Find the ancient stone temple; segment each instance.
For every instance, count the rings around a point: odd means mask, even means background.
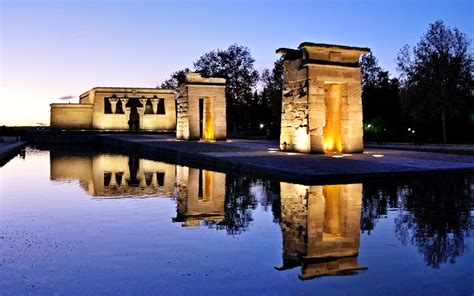
[[[204,78],[198,73],[188,73],[181,80],[177,90],[177,123],[176,138],[182,140],[225,140],[227,131],[226,128],[226,118],[225,79],[221,78]]]
[[[319,44],[304,42],[296,49],[281,48],[276,51],[284,57],[284,80],[281,123],[280,149],[284,151],[292,151],[306,153],[321,153],[330,152],[355,153],[363,151],[363,133],[361,87],[361,82],[359,60],[362,54],[370,52],[369,48],[364,48],[325,44]]]
[[[308,279],[320,276],[343,274],[351,274],[358,270],[367,269],[359,265],[357,260],[359,249],[362,193],[362,184],[311,186],[293,184],[281,182],[281,225],[283,237],[283,265],[277,269],[282,270],[297,267],[301,267],[300,279]]]
[[[140,130],[153,131],[175,131],[176,125],[175,94],[175,90],[168,90],[152,88],[131,88],[109,87],[96,87],[80,95],[80,99],[79,104],[51,104],[51,128],[56,129],[87,129],[110,130],[132,130],[136,131]]]

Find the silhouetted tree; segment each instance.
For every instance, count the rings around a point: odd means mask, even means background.
[[[464,239],[470,235],[471,223],[469,183],[465,178],[457,176],[445,176],[436,178],[430,182],[418,182],[400,191],[400,208],[399,215],[395,220],[395,233],[403,244],[412,243],[423,254],[426,264],[434,268],[439,268],[440,264],[447,262],[454,263],[457,257],[462,256],[467,247]]]
[[[388,180],[381,183],[364,183],[364,189],[362,203],[361,232],[371,232],[375,227],[379,219],[387,217],[389,209],[398,208],[398,215],[394,221],[395,235],[403,245],[411,244],[417,247],[418,251],[422,254],[427,265],[437,269],[443,263],[448,262],[452,263],[467,250],[466,239],[470,234],[472,227],[472,221],[470,210],[472,206],[469,186],[470,182],[469,177],[455,175],[424,178],[418,177],[401,184],[399,180]]]
[[[189,68],[184,68],[186,69],[179,70],[172,73],[169,79],[166,80],[159,85],[159,88],[164,89],[176,89],[178,85],[178,78],[189,72],[190,72]]]
[[[398,206],[397,200],[399,187],[398,184],[391,182],[378,182],[374,184],[370,183],[364,184],[362,203],[361,222],[361,233],[367,232],[370,234],[375,227],[378,221],[382,217],[386,217],[388,208],[394,208]]]
[[[447,142],[448,121],[452,118],[473,110],[471,89],[472,79],[471,69],[472,57],[469,50],[470,40],[456,28],[451,28],[444,25],[443,21],[439,20],[429,25],[427,32],[422,36],[420,41],[412,48],[406,44],[400,51],[397,58],[398,69],[400,73],[402,104],[404,110],[416,124],[425,126],[432,123],[436,118],[440,119],[442,130],[442,141]]]
[[[274,67],[271,71],[268,69],[263,70],[261,77],[261,83],[263,88],[261,94],[266,105],[265,107],[270,110],[271,116],[269,124],[270,130],[270,136],[273,138],[278,138],[280,133],[281,114],[282,102],[282,90],[284,81],[283,72],[284,74],[283,62],[283,58],[279,58],[274,64]]]
[[[390,79],[388,71],[384,71],[378,64],[376,57],[371,53],[363,56],[361,60],[362,94],[364,123],[366,138],[373,137],[380,141],[388,135],[393,139],[397,137],[401,131],[400,105],[399,88],[399,83],[397,79]]]
[[[204,76],[222,77],[226,79],[226,84],[227,122],[230,130],[237,131],[237,129],[246,129],[250,128],[249,124],[253,119],[250,115],[249,117],[254,98],[253,94],[259,77],[258,73],[254,68],[254,60],[248,48],[237,44],[232,44],[227,50],[215,50],[207,53],[200,57],[194,64],[195,71],[199,72]]]

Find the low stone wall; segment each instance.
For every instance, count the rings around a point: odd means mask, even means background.
[[[28,130],[22,132],[21,136],[22,140],[26,141],[30,144],[36,145],[63,144],[81,144],[88,145],[97,143],[97,138],[98,132],[90,130],[89,131],[59,130]]]
[[[14,137],[8,137],[4,140],[1,136],[2,141],[0,141],[0,168],[4,165],[11,159],[22,149],[28,144],[24,141],[15,141]]]
[[[90,129],[92,125],[93,104],[51,104],[51,118],[50,125],[52,129]]]

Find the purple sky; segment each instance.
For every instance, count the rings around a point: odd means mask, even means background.
[[[156,1],[58,0],[44,1],[0,0],[0,101],[0,125],[27,125],[39,123],[49,124],[49,103],[61,102],[60,98],[72,94],[74,103],[81,93],[95,86],[121,86],[154,87],[169,76],[171,72],[186,67],[192,67],[192,63],[204,53],[217,48],[226,48],[234,42],[251,48],[258,70],[271,67],[276,58],[275,49],[281,47],[296,47],[303,41],[370,47],[382,66],[396,76],[394,60],[400,48],[406,43],[415,44],[426,30],[429,24],[438,19],[444,20],[446,25],[457,27],[473,39],[474,0],[462,1],[453,0],[439,1],[258,1]]]

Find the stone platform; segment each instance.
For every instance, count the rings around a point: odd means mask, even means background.
[[[4,165],[12,158],[23,148],[28,144],[24,141],[17,141],[15,137],[0,137],[0,168]]]
[[[278,151],[278,143],[271,141],[241,140],[230,140],[218,142],[179,141],[169,135],[135,135],[117,134],[115,135],[99,135],[99,141],[102,147],[112,151],[126,152],[142,157],[157,160],[162,160],[179,164],[232,173],[246,174],[291,182],[307,184],[340,183],[358,181],[369,178],[377,178],[426,174],[437,174],[451,172],[470,173],[474,172],[474,155],[463,155],[367,148],[363,154],[340,154],[326,155],[291,153]]]

